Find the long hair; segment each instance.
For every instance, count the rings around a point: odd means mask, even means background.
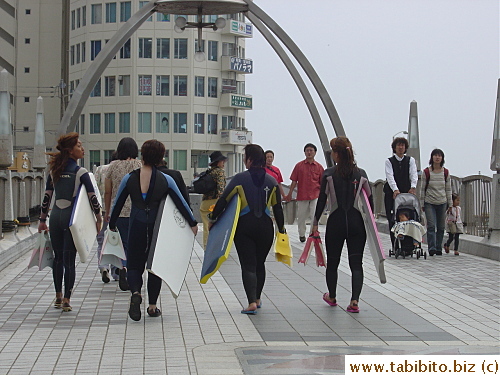
[[[266,163],[266,161],[264,151],[261,146],[260,146],[256,144],[249,144],[244,147],[245,156],[247,160],[250,159],[251,161],[251,167],[254,168],[261,168],[265,167]]]
[[[433,158],[434,155],[440,155],[442,158],[440,165],[442,168],[445,163],[445,159],[444,152],[440,149],[435,148],[431,153],[429,164],[430,165],[432,170],[434,169]]]
[[[66,165],[68,160],[70,157],[70,153],[74,147],[78,142],[79,134],[75,132],[70,132],[59,137],[56,148],[60,152],[50,152],[46,154],[51,156],[51,159],[49,163],[49,167],[51,172],[53,182],[55,183],[59,180],[60,176]]]
[[[340,137],[333,138],[330,142],[330,144],[332,151],[337,153],[339,158],[338,163],[336,167],[336,173],[340,174],[341,178],[346,178],[350,177],[357,168],[354,157],[354,154],[351,143],[347,137],[340,136]]]
[[[116,154],[116,159],[119,160],[125,160],[129,158],[133,159],[137,158],[138,154],[138,147],[136,142],[133,138],[127,137],[123,137],[120,141],[117,147]]]

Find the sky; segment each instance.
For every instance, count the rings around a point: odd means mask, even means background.
[[[439,148],[445,152],[445,165],[453,176],[463,177],[476,174],[492,176],[490,165],[493,131],[499,74],[499,0],[288,0],[253,0],[256,4],[277,22],[294,41],[306,56],[325,85],[341,119],[347,137],[351,140],[358,165],[366,171],[370,180],[385,179],[384,161],[393,154],[390,146],[393,135],[408,129],[410,101],[417,101],[422,167],[427,166],[432,149]],[[253,109],[246,112],[246,127],[253,132],[253,142],[275,152],[275,165],[281,169],[286,185],[295,163],[304,159],[303,146],[310,141],[320,148],[319,138],[306,106],[293,80],[279,58],[258,31],[254,28],[254,37],[246,41],[246,57],[254,60],[254,72],[246,77],[246,93],[253,96]],[[325,111],[320,109],[329,140],[336,136]],[[317,160],[326,167],[324,156],[318,151]],[[313,95],[319,109],[322,104],[317,96]]]

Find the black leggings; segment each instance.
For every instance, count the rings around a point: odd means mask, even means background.
[[[68,224],[72,210],[72,206],[62,210],[55,207],[50,217],[50,237],[54,253],[53,274],[53,279],[56,293],[61,293],[62,289],[63,277],[64,279],[64,298],[70,299],[75,282],[76,274],[75,269],[76,253],[77,253]]]
[[[447,233],[449,234],[449,237],[445,245],[449,247],[454,240],[454,250],[457,251],[458,251],[459,245],[459,239],[460,233],[454,233],[456,234],[451,233]]]
[[[347,242],[349,265],[352,276],[351,280],[352,288],[351,300],[358,301],[362,289],[364,276],[363,273],[362,263],[364,248],[366,241],[366,233],[362,217],[359,211],[353,208],[346,212],[342,209],[337,209],[328,217],[325,239],[327,258],[326,280],[330,298],[336,298],[336,292],[338,277],[338,268],[344,243]]]
[[[146,224],[135,219],[129,226],[134,229],[129,231],[127,258],[127,278],[131,293],[139,292],[140,295],[143,285],[143,275],[148,257],[153,231],[154,223]],[[156,305],[162,284],[162,279],[155,275],[148,272],[147,288],[148,292],[149,304]]]
[[[394,204],[393,191],[392,193],[392,189],[390,193],[384,193],[384,199],[386,215],[388,221],[389,227],[389,232],[392,246],[393,244],[394,246],[395,239],[394,234],[391,230],[395,223],[393,214]]]
[[[243,283],[249,304],[261,298],[261,295],[265,281],[266,274],[265,265],[265,261],[272,245],[273,241],[274,230],[272,221],[269,216],[264,215],[260,218],[255,217],[251,212],[239,218],[239,220],[234,239],[235,245],[238,255],[242,272]]]

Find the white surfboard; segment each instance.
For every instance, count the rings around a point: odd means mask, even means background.
[[[76,248],[81,262],[85,263],[97,237],[96,219],[88,198],[87,190],[83,184],[81,184],[78,191],[69,226],[73,239]]]
[[[176,207],[171,197],[169,195],[161,204],[157,216],[146,269],[162,279],[168,286],[174,298],[178,297],[188,269],[195,238],[190,226],[181,213]]]

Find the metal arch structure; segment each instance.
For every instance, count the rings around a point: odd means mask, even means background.
[[[303,79],[292,61],[286,52],[271,33],[275,34],[298,62],[310,80],[323,104],[337,136],[345,136],[345,132],[333,102],[320,78],[306,57],[299,48],[280,26],[276,22],[251,0],[226,0],[212,1],[208,0],[205,4],[211,4],[210,14],[224,14],[221,10],[232,5],[234,10],[246,11],[249,19],[261,33],[278,55],[291,75],[299,90],[306,104],[314,122],[328,166],[332,165],[329,142],[326,132],[317,108],[311,95]],[[146,4],[128,20],[106,44],[84,75],[78,86],[74,92],[62,119],[58,131],[59,136],[69,131],[73,131],[90,94],[98,80],[110,62],[124,44],[141,25],[153,14],[158,11],[174,11],[173,14],[196,14],[199,7],[203,7],[204,1],[184,0],[152,0]],[[191,9],[186,8],[188,4]],[[242,6],[243,2],[247,6]]]

